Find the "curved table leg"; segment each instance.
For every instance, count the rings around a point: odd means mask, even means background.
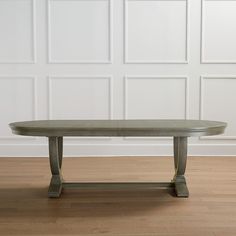
[[[58,149],[59,162],[59,166],[61,170],[62,165],[63,153],[63,137],[57,137]]]
[[[187,137],[174,137],[174,159],[175,171],[175,175],[173,179],[175,190],[177,197],[187,197],[189,196],[189,192],[187,186],[184,174],[185,174],[186,165],[187,159]]]
[[[49,137],[49,154],[50,166],[52,175],[51,180],[48,191],[48,196],[51,197],[59,197],[61,193],[63,180],[61,172],[62,158],[63,152],[62,154],[63,146],[63,137]]]

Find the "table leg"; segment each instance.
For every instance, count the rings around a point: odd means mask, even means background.
[[[189,192],[187,186],[184,174],[185,174],[186,165],[187,159],[187,137],[174,137],[174,159],[175,171],[175,175],[173,179],[175,190],[177,197],[187,197],[189,196]]]
[[[63,148],[63,137],[49,137],[49,154],[50,166],[52,175],[51,180],[48,191],[48,196],[51,197],[59,197],[61,193],[62,189],[63,180],[61,172],[62,159],[63,153],[62,154]]]
[[[63,137],[57,137],[58,146],[58,150],[59,164],[60,170],[62,166],[63,152]]]

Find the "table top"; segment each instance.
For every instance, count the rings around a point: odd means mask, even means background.
[[[223,133],[227,125],[225,122],[201,120],[148,120],[150,119],[144,120],[139,119],[135,120],[39,120],[10,123],[9,125],[14,134],[30,136],[45,136],[49,137],[58,136],[106,136],[138,136],[142,137],[149,136],[175,136],[182,137],[212,135],[217,135]]]

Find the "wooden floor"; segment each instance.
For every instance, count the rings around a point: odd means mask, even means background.
[[[0,158],[0,235],[68,235],[99,236],[103,235],[110,236],[193,236],[236,236],[236,157],[190,157],[188,160],[186,176],[190,193],[190,197],[186,199],[173,197],[173,192],[169,190],[133,191],[91,191],[65,190],[60,199],[47,199],[47,189],[50,178],[50,172],[47,158]],[[66,180],[89,181],[170,181],[173,175],[173,158],[137,157],[113,157],[111,158],[64,158],[63,171]]]

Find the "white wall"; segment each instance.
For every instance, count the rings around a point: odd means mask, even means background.
[[[208,119],[225,121],[229,123],[226,133],[220,136],[190,139],[189,154],[194,155],[236,155],[236,76],[236,0],[175,0],[4,0],[0,0],[0,152],[0,156],[47,156],[47,138],[37,138],[13,136],[6,124],[15,121],[37,119],[118,119],[151,118]],[[107,138],[69,138],[65,140],[65,154],[73,156],[93,155],[172,155],[172,140],[168,138]]]

